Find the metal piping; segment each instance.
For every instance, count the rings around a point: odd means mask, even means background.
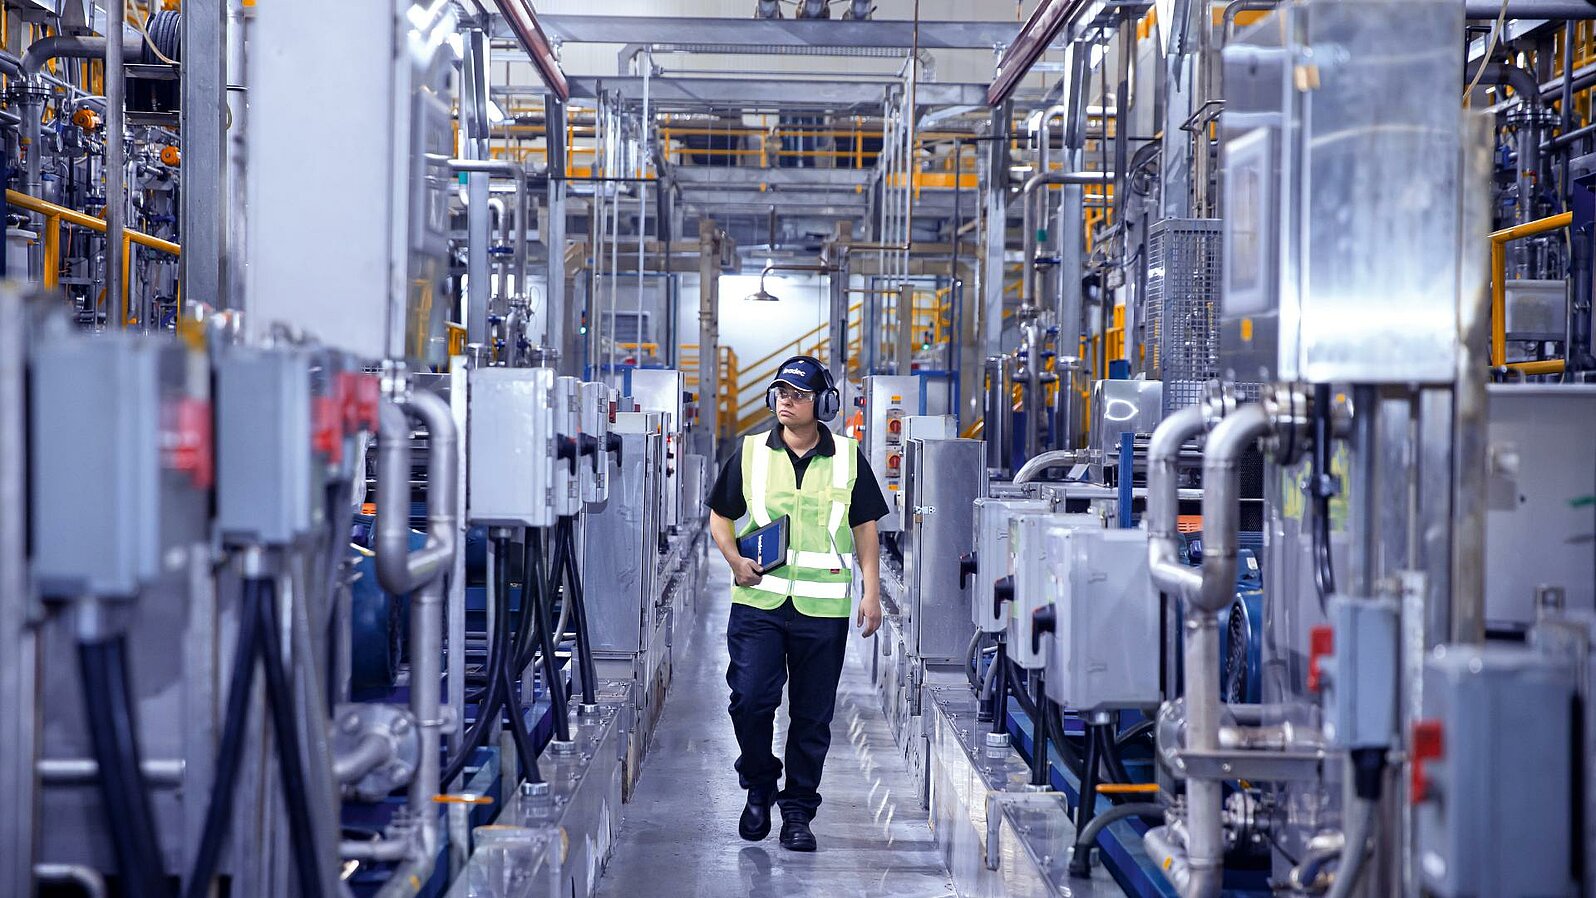
[[[530,177],[523,167],[501,160],[448,159],[447,163],[453,172],[480,173],[505,177],[511,179],[515,185],[516,199],[515,227],[517,236],[515,241],[514,262],[516,273],[516,284],[511,296],[525,299],[528,261],[527,241],[529,230],[529,220]]]
[[[78,887],[87,898],[105,898],[108,894],[106,883],[102,875],[96,870],[86,865],[58,863],[38,863],[33,866],[33,874],[42,883],[72,884]]]
[[[393,593],[412,593],[410,708],[417,721],[420,743],[419,762],[408,793],[408,808],[416,824],[415,837],[344,843],[339,847],[345,858],[390,861],[408,858],[377,894],[387,896],[414,894],[415,884],[429,880],[435,862],[439,823],[431,803],[440,786],[440,734],[443,724],[441,693],[443,637],[442,605],[446,580],[456,552],[456,510],[458,463],[458,438],[450,406],[435,394],[418,390],[403,400],[403,405],[385,401],[381,406],[378,448],[377,574],[383,587]],[[429,437],[427,521],[427,540],[423,549],[409,552],[410,433],[407,412],[421,420]]]
[[[1043,470],[1061,463],[1072,465],[1078,463],[1080,453],[1072,449],[1060,449],[1042,453],[1026,461],[1014,477],[1013,483],[1017,485],[1032,482]]]
[[[104,124],[105,166],[106,276],[106,330],[121,327],[127,310],[123,297],[125,275],[123,269],[125,258],[130,249],[124,242],[127,200],[125,188],[126,172],[126,126],[125,105],[126,83],[123,76],[126,45],[122,40],[105,40],[104,45],[106,114]],[[123,35],[127,7],[122,3],[109,3],[107,9],[107,35]],[[148,322],[141,314],[140,325],[147,330]]]
[[[1048,172],[1044,171],[1034,175],[1025,182],[1020,192],[1026,227],[1024,238],[1024,274],[1022,279],[1021,305],[1032,305],[1032,281],[1034,277],[1034,259],[1036,251],[1035,227],[1031,226],[1032,212],[1032,194],[1040,187],[1057,184],[1077,184],[1081,185],[1111,183],[1116,179],[1113,172]]]
[[[392,755],[392,744],[388,738],[380,734],[370,733],[364,737],[354,750],[345,755],[337,756],[333,763],[333,774],[339,784],[346,784],[357,781],[388,760]]]
[[[1201,590],[1201,573],[1179,562],[1178,502],[1177,469],[1182,446],[1190,439],[1202,433],[1206,426],[1205,411],[1199,406],[1189,406],[1169,416],[1153,432],[1148,450],[1147,503],[1145,518],[1149,534],[1149,567],[1152,580],[1162,592],[1181,597]]]
[[[16,73],[29,79],[38,78],[50,60],[65,58],[105,60],[108,53],[108,39],[103,37],[52,36],[33,42],[19,59],[14,58],[20,71]],[[142,38],[138,35],[125,33],[121,48],[124,57],[138,56],[142,51]],[[9,60],[0,61],[0,68],[10,73]]]
[[[1484,62],[1466,75],[1465,83],[1474,83],[1476,79],[1483,83],[1509,86],[1527,104],[1530,115],[1526,116],[1518,146],[1518,171],[1516,180],[1519,193],[1519,201],[1516,208],[1516,218],[1519,223],[1527,221],[1533,213],[1532,195],[1540,168],[1541,136],[1539,121],[1539,108],[1542,102],[1540,84],[1531,73],[1518,67],[1502,63]]]
[[[1201,611],[1214,614],[1229,606],[1234,599],[1239,535],[1239,463],[1241,455],[1261,436],[1270,431],[1272,424],[1269,413],[1260,403],[1245,403],[1215,425],[1208,439],[1204,454],[1202,515],[1204,530],[1202,570],[1202,588],[1198,594],[1186,596]]]

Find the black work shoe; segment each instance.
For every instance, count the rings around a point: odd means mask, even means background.
[[[780,838],[780,844],[785,849],[798,852],[815,852],[817,844],[808,822],[800,819],[790,819],[785,821],[781,829]]]
[[[748,841],[760,841],[768,836],[772,828],[771,809],[771,796],[750,789],[745,807],[740,817],[738,830],[741,837]]]

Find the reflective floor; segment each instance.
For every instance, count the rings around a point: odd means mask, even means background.
[[[597,893],[604,898],[647,896],[782,898],[950,898],[954,893],[910,779],[888,731],[858,654],[867,644],[854,637],[840,687],[832,744],[821,789],[824,803],[813,826],[820,848],[814,855],[783,851],[774,832],[760,844],[741,841],[735,827],[745,799],[732,766],[738,753],[727,713],[725,632],[729,605],[729,570],[712,549],[710,569],[684,666],[676,671],[661,724],[632,801],[627,805],[619,843]],[[783,712],[778,714],[777,746],[784,744]]]

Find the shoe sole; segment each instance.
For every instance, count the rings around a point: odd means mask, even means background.
[[[790,844],[786,842],[782,842],[782,848],[789,851],[804,853],[811,853],[816,851],[816,845],[810,844],[801,846]]]
[[[742,839],[746,841],[755,842],[762,841],[767,838],[771,831],[769,827],[766,827],[763,832],[757,834],[753,834],[739,827],[739,834]]]

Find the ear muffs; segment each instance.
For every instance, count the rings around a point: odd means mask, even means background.
[[[815,397],[815,413],[817,421],[828,422],[834,419],[840,410],[841,403],[840,395],[829,369],[813,357],[799,356],[793,358],[806,360],[816,365],[821,371],[825,386]],[[767,389],[766,398],[767,409],[776,411],[777,389],[774,385]]]

